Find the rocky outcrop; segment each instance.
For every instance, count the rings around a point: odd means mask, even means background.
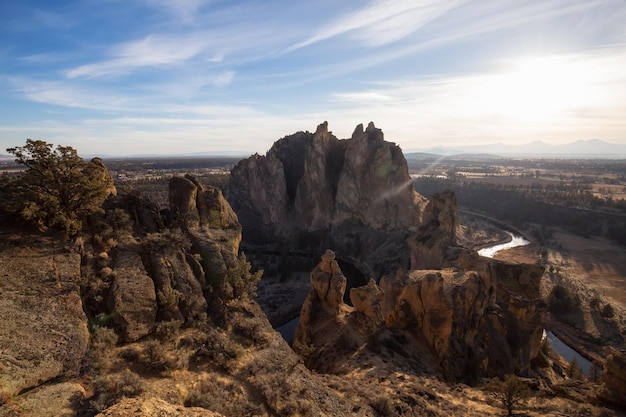
[[[72,417],[76,416],[76,412],[86,395],[85,390],[80,384],[72,382],[61,382],[57,384],[45,385],[21,395],[18,401],[8,401],[5,406],[0,406],[0,417],[15,417],[24,416],[51,417]]]
[[[2,271],[0,282],[0,357],[1,396],[11,398],[21,392],[34,388],[46,382],[77,375],[81,361],[87,350],[89,339],[86,316],[83,311],[79,289],[80,273],[80,255],[68,252],[59,242],[51,238],[34,238],[27,236],[9,236],[5,234],[0,245],[0,263]]]
[[[140,254],[130,248],[122,248],[115,259],[113,266],[114,276],[109,299],[109,307],[112,312],[112,320],[120,330],[122,340],[129,342],[135,341],[150,334],[154,329],[156,323],[157,309],[157,298],[153,279],[146,273]]]
[[[604,367],[601,382],[602,384],[598,396],[601,400],[618,405],[622,407],[626,406],[626,350],[621,350],[610,347],[609,354],[604,363]]]
[[[384,321],[383,308],[383,292],[374,279],[370,279],[367,285],[359,287],[353,288],[350,291],[350,300],[355,311],[363,315],[369,322],[375,326],[379,325]]]
[[[320,316],[329,317],[337,317],[346,306],[343,302],[343,298],[346,288],[347,281],[338,265],[333,251],[327,250],[322,257],[321,261],[310,274],[311,284],[311,291],[304,302],[302,307],[298,326],[295,331],[294,339],[301,345],[308,345],[311,341],[311,336],[310,331],[314,320]]]
[[[406,161],[399,147],[393,143],[385,141],[382,131],[370,123],[365,130],[359,124],[350,139],[338,140],[328,129],[328,123],[318,125],[316,133],[300,132],[277,141],[265,156],[255,155],[241,162],[232,170],[227,195],[243,226],[245,244],[270,245],[290,251],[318,251],[326,247],[333,247],[342,258],[354,259],[368,265],[364,268],[375,272],[406,265],[409,251],[406,240],[417,229],[424,199],[413,190]]]
[[[197,280],[205,290],[210,288],[214,301],[227,300],[240,295],[237,288],[229,278],[230,271],[239,271],[242,266],[238,255],[239,247],[242,237],[242,229],[237,216],[218,188],[203,185],[193,177],[188,175],[184,178],[178,177],[172,178],[169,185],[169,197],[171,209],[174,214],[182,223],[186,237],[190,239],[193,253],[198,255],[199,263],[189,259],[191,266],[189,272],[196,271]]]
[[[182,221],[186,228],[191,230],[204,229],[231,229],[240,230],[240,226],[236,215],[229,204],[225,200],[220,189],[210,186],[204,186],[194,177],[189,174],[184,177],[174,177],[170,180],[169,187],[169,194],[170,208],[174,215]]]
[[[302,309],[301,319],[296,332],[296,346],[322,346],[327,352],[334,341],[328,341],[328,334],[342,335],[341,344],[346,346],[345,337],[349,334],[359,334],[371,337],[382,328],[410,335],[416,344],[428,350],[444,375],[451,380],[474,380],[485,375],[502,375],[514,372],[525,374],[530,368],[531,360],[538,355],[545,320],[546,306],[538,297],[539,284],[543,269],[532,265],[515,265],[486,259],[460,262],[472,264],[476,270],[464,271],[458,267],[433,270],[400,271],[382,277],[378,286],[373,279],[365,286],[351,289],[350,294],[354,308],[326,301],[333,277],[343,276],[337,269],[321,276],[322,267],[330,271],[329,250],[312,274],[312,290]],[[310,360],[309,365],[316,368],[316,360]],[[343,291],[338,291],[332,299],[336,300]],[[320,292],[317,280],[324,283]]]
[[[440,271],[413,271],[403,276],[386,276],[381,279],[381,289],[389,297],[385,305],[390,310],[383,310],[386,326],[406,329],[420,336],[439,358],[443,358],[447,352],[452,326],[452,307],[446,296],[444,285],[444,279]]]
[[[451,190],[446,190],[433,196],[425,208],[422,222],[416,235],[409,238],[409,244],[411,248],[411,269],[435,269],[440,268],[444,265],[444,261],[449,257],[450,248],[456,247],[456,214],[457,204],[456,197]]]
[[[144,259],[154,283],[159,304],[160,320],[170,320],[174,319],[188,321],[195,319],[206,312],[207,306],[201,283],[204,279],[203,275],[197,275],[192,268],[183,249],[165,245],[159,247],[155,245],[148,254],[144,254]]]
[[[93,175],[96,179],[99,175],[103,184],[106,184],[105,196],[113,195],[113,196],[117,195],[117,191],[112,178],[108,170],[104,164],[101,158],[95,157],[90,160],[89,164],[87,169],[94,171],[98,173],[98,175]]]
[[[144,399],[130,398],[124,398],[123,400],[99,414],[95,417],[224,417],[222,414],[198,407],[185,407],[181,405],[175,405],[161,399],[155,398]]]

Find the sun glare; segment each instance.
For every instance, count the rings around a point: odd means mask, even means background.
[[[483,91],[480,95],[482,99],[483,108],[499,116],[514,122],[539,124],[552,123],[564,116],[569,112],[588,105],[595,101],[593,90],[591,86],[594,75],[593,70],[582,63],[563,57],[526,57],[513,60],[509,63],[507,70],[499,74],[493,75],[482,85]]]

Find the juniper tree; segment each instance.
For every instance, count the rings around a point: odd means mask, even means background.
[[[520,378],[513,374],[507,374],[503,381],[497,378],[492,379],[486,386],[486,388],[493,396],[497,400],[506,408],[509,416],[513,415],[513,408],[522,404],[531,396],[531,392],[527,385]]]
[[[32,222],[42,231],[52,228],[59,228],[69,236],[77,234],[82,228],[84,218],[89,214],[101,211],[101,205],[114,189],[113,182],[100,158],[94,158],[88,163],[80,157],[71,146],[58,146],[53,150],[53,145],[40,140],[27,139],[26,145],[7,149],[7,152],[15,156],[15,161],[26,168],[19,177],[9,183],[7,187],[8,197],[4,203],[5,210],[15,213],[24,219]]]

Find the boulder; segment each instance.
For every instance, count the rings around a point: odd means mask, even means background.
[[[80,270],[80,255],[67,252],[59,241],[45,237],[31,237],[23,233],[17,240],[22,243],[18,246],[6,246],[0,242],[0,262],[3,274],[0,284],[0,368],[3,395],[14,396],[21,392],[60,378],[77,375],[82,360],[87,350],[89,339],[86,316],[84,312],[79,290]],[[10,240],[5,234],[5,242]]]
[[[16,401],[9,401],[0,408],[0,417],[17,417],[27,415],[41,417],[72,417],[76,416],[76,411],[80,406],[86,395],[83,387],[79,384],[71,382],[61,382],[61,383],[43,386],[20,396]]]
[[[350,300],[356,312],[362,313],[370,322],[376,325],[382,323],[384,319],[383,314],[383,292],[374,279],[371,279],[366,286],[357,287],[350,290]]]
[[[198,277],[189,263],[183,248],[169,245],[158,248],[154,248],[150,253],[144,255],[144,261],[154,282],[159,308],[160,319],[165,320],[175,319],[192,320],[198,317],[207,310],[207,304],[200,281],[205,277]]]
[[[161,399],[155,398],[142,399],[140,398],[124,398],[119,402],[97,415],[96,417],[223,417],[222,414],[199,407],[187,407],[171,404]]]
[[[154,329],[157,312],[157,301],[154,283],[144,268],[140,254],[130,248],[122,247],[117,250],[113,265],[114,278],[109,295],[109,309],[112,313],[113,321],[120,331],[122,341],[133,342],[151,333]]]

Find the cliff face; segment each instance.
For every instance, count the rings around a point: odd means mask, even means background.
[[[456,197],[452,191],[448,190],[444,190],[443,192],[433,195],[425,208],[422,221],[416,234],[412,236],[407,240],[411,249],[411,269],[420,269],[441,268],[449,254],[451,248],[456,247],[456,229],[457,223],[456,216],[457,204]]]
[[[372,270],[376,271],[406,263],[409,249],[405,241],[408,236],[416,231],[424,199],[412,190],[407,164],[399,147],[384,140],[382,131],[370,123],[366,130],[359,124],[350,139],[340,140],[330,133],[326,122],[319,125],[315,134],[301,132],[281,139],[263,156],[256,155],[239,163],[232,171],[228,188],[228,197],[243,226],[244,240],[254,244],[271,244],[297,250],[319,250],[325,247],[334,247],[342,257],[365,261],[365,255]]]

